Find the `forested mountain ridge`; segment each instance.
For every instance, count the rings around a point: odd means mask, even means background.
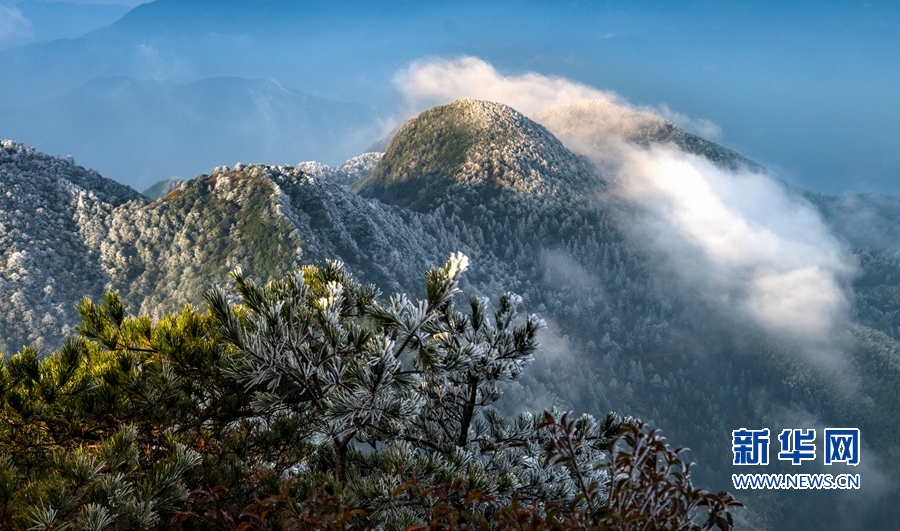
[[[580,128],[596,133],[604,116],[595,109],[537,117],[544,126],[505,106],[471,99],[432,109],[407,123],[395,136],[384,155],[366,154],[337,169],[319,165],[222,167],[178,185],[155,202],[66,162],[6,142],[3,163],[5,260],[1,325],[5,353],[42,338],[45,350],[56,346],[76,322],[71,308],[82,294],[97,298],[104,288],[119,289],[130,310],[155,315],[187,303],[202,304],[201,293],[237,265],[259,279],[277,277],[298,264],[340,258],[361,280],[375,283],[385,292],[420,290],[422,269],[442,263],[451,252],[463,251],[472,261],[463,283],[465,291],[494,297],[507,288],[524,296],[524,307],[548,319],[543,353],[505,396],[507,409],[536,410],[555,404],[600,415],[609,409],[636,415],[664,428],[672,440],[695,449],[698,478],[725,489],[730,473],[730,430],[766,424],[774,430],[793,417],[796,422],[861,427],[872,463],[896,463],[897,383],[900,379],[900,320],[896,300],[900,271],[895,244],[887,237],[865,239],[867,220],[891,219],[896,201],[869,197],[842,199],[811,195],[792,206],[815,210],[857,265],[844,289],[850,294],[847,320],[834,321],[841,332],[840,358],[853,385],[837,386],[832,375],[796,353],[799,344],[733,312],[677,275],[640,231],[642,210],[615,189],[624,187],[620,167],[603,157],[633,145],[640,156],[659,148],[710,160],[723,171],[755,172],[759,167],[736,153],[652,119],[589,137],[592,151],[577,145]],[[750,498],[754,529],[779,528],[785,517],[780,507]],[[832,513],[821,510],[820,500],[796,514],[842,519],[847,493],[820,493],[833,498]],[[48,279],[67,271],[80,281],[60,292]],[[55,218],[33,207],[37,196],[54,205]],[[23,262],[42,246],[58,258]],[[889,512],[862,522],[870,527],[897,516]]]
[[[4,352],[16,352],[23,344],[36,342],[48,349],[57,347],[75,323],[74,303],[82,296],[98,297],[106,289],[117,289],[136,310],[154,315],[174,310],[186,303],[201,304],[203,292],[236,265],[259,278],[273,278],[300,264],[338,257],[359,270],[359,275],[392,290],[415,282],[424,264],[440,259],[427,253],[436,246],[410,227],[401,213],[356,196],[343,186],[310,176],[293,167],[256,165],[217,169],[174,187],[164,197],[151,202],[129,189],[68,163],[32,152],[9,142],[6,148],[14,153],[5,167],[3,184],[8,207],[6,279],[8,310],[3,314]],[[31,157],[39,162],[56,161],[40,166],[43,180],[61,189],[72,188],[64,203],[55,230],[51,230],[35,197],[43,192],[30,188]],[[57,283],[51,276],[69,270],[79,281],[65,284],[67,290],[51,298]],[[92,178],[78,181],[96,185],[96,190],[73,187],[66,178],[69,171]],[[120,191],[114,202],[102,200],[111,188]],[[19,229],[21,225],[37,231],[45,241]],[[329,173],[333,178],[353,174],[336,170]],[[51,260],[42,256],[47,252],[63,255]],[[34,219],[20,214],[32,208]],[[36,265],[24,261],[36,253]],[[53,240],[71,243],[53,245]],[[46,246],[46,251],[31,246]]]
[[[99,257],[106,238],[105,222],[114,209],[127,204],[131,208],[142,203],[140,193],[78,166],[72,161],[47,156],[10,141],[3,141],[0,148],[0,255],[3,265],[0,275],[0,289],[4,295],[0,299],[0,339],[6,352],[16,352],[24,342],[44,344],[49,348],[58,347],[61,336],[71,333],[77,318],[72,303],[84,295],[99,296],[109,281],[110,272]]]

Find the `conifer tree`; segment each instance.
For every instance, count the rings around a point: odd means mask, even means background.
[[[539,346],[535,335],[544,324],[536,315],[518,316],[519,297],[509,293],[502,295],[492,316],[484,299],[471,297],[466,312],[457,311],[453,298],[459,292],[458,279],[467,267],[467,257],[456,253],[441,267],[427,271],[423,301],[397,294],[382,304],[374,287],[357,284],[338,262],[328,262],[322,267],[306,267],[283,279],[261,286],[234,271],[239,304],[230,305],[226,292],[218,287],[206,295],[219,333],[238,353],[226,374],[243,384],[258,415],[269,418],[287,414],[304,415],[315,440],[321,440],[312,462],[329,463],[314,470],[309,460],[296,465],[300,478],[330,473],[348,501],[367,510],[372,522],[400,529],[423,519],[425,507],[414,508],[408,499],[397,500],[394,492],[412,477],[422,489],[460,481],[463,488],[489,496],[494,502],[484,510],[507,503],[515,495],[530,502],[568,501],[577,493],[571,472],[548,464],[549,432],[537,429],[541,418],[527,413],[510,420],[490,406],[501,396],[501,383],[517,379]],[[578,421],[578,437],[585,443],[577,465],[586,476],[597,476],[595,466],[621,421],[613,415],[601,423],[586,415]]]
[[[618,521],[650,521],[631,500],[640,499],[692,530],[696,508],[707,507],[711,524],[730,530],[732,498],[694,489],[686,479],[688,470],[656,435],[644,439],[637,421],[611,414],[599,421],[587,414],[571,419],[557,411],[508,418],[493,407],[505,384],[519,377],[538,349],[537,332],[545,323],[535,315],[519,315],[520,297],[503,294],[492,313],[486,299],[472,296],[461,309],[454,303],[468,258],[456,253],[441,267],[426,271],[424,300],[397,294],[384,301],[373,286],[357,283],[338,261],[305,267],[262,286],[235,270],[233,292],[218,287],[207,292],[208,312],[188,308],[155,321],[146,316],[128,316],[117,293],[108,293],[100,304],[84,299],[78,308],[83,320],[78,332],[59,352],[42,358],[30,347],[0,363],[0,528],[46,530],[205,529],[458,529],[481,525],[512,530],[523,518],[548,529],[592,528],[619,529]],[[643,444],[674,465],[659,473],[656,458],[641,461],[615,449],[621,443],[636,449]],[[642,479],[634,484],[611,479],[624,473]],[[665,500],[673,492],[685,501],[675,508]]]

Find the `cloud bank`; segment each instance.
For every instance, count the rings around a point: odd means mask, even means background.
[[[716,139],[722,136],[722,128],[708,119],[700,118],[694,119],[683,113],[671,110],[666,104],[661,104],[654,108],[647,108],[648,111],[656,113],[661,117],[688,131],[709,139]]]
[[[640,226],[653,247],[665,255],[670,265],[681,278],[713,301],[734,309],[768,331],[781,337],[798,340],[821,351],[823,342],[833,339],[831,331],[847,317],[850,305],[845,285],[854,271],[853,261],[838,240],[829,232],[812,206],[789,192],[783,185],[764,174],[724,169],[701,157],[684,153],[670,146],[655,146],[648,149],[633,149],[625,153],[618,172],[620,183],[616,190],[619,196],[642,207],[645,213]]]
[[[841,243],[827,230],[815,208],[770,175],[748,169],[727,169],[662,141],[667,131],[665,120],[707,137],[721,136],[721,129],[709,120],[693,119],[662,104],[657,107],[633,106],[616,94],[564,79],[535,73],[505,76],[481,59],[466,57],[452,60],[440,59],[416,61],[393,78],[412,110],[467,97],[503,102],[543,123],[571,149],[588,156],[616,180],[615,195],[640,211],[632,225],[637,235],[688,291],[699,293],[726,314],[750,322],[781,339],[792,341],[819,361],[828,361],[835,328],[847,320],[850,304],[847,283],[855,270],[855,263]],[[840,356],[832,352],[831,362]]]
[[[591,99],[610,101],[619,100],[614,93],[603,91],[559,77],[554,77],[531,73],[515,76],[503,76],[491,64],[474,57],[464,57],[456,60],[434,59],[415,61],[408,68],[397,73],[394,77],[394,82],[413,110],[421,111],[438,104],[448,103],[463,97],[467,97],[504,103],[527,115],[533,114],[554,107]]]
[[[484,60],[474,57],[462,57],[452,60],[437,58],[416,61],[395,75],[393,81],[404,96],[411,112],[420,112],[435,105],[451,102],[462,97],[467,97],[504,103],[529,116],[553,108],[589,100],[611,104],[624,110],[641,113],[649,113],[667,120],[688,131],[709,138],[718,138],[722,132],[719,126],[707,119],[694,119],[683,113],[671,110],[665,103],[656,107],[646,106],[634,107],[614,92],[601,90],[557,76],[548,76],[531,72],[520,75],[505,76]]]

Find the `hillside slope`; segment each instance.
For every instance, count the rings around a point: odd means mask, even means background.
[[[25,343],[45,344],[49,349],[58,346],[60,338],[71,332],[78,319],[73,306],[83,295],[98,297],[109,283],[111,272],[104,264],[101,255],[106,233],[105,222],[116,207],[134,208],[143,204],[143,198],[135,191],[74,164],[74,161],[50,157],[9,141],[1,141],[0,146],[0,280],[0,348],[6,352],[16,351]]]
[[[673,442],[693,448],[698,480],[714,488],[730,488],[730,431],[742,427],[852,426],[862,429],[867,462],[860,470],[873,487],[854,493],[788,494],[785,503],[772,505],[759,493],[740,493],[751,508],[749,528],[776,529],[837,522],[889,529],[899,516],[889,500],[900,455],[894,443],[900,421],[900,314],[896,305],[900,273],[896,242],[887,236],[866,238],[865,224],[900,219],[897,201],[883,198],[831,198],[801,193],[772,180],[742,156],[653,120],[591,136],[588,146],[576,145],[585,135],[565,132],[604,130],[595,111],[565,114],[564,128],[546,116],[547,128],[503,105],[462,99],[414,117],[393,138],[385,154],[366,154],[337,169],[321,165],[221,167],[183,183],[155,202],[78,167],[7,142],[2,165],[3,234],[8,251],[1,262],[5,305],[0,320],[5,352],[17,350],[22,342],[43,341],[45,349],[57,345],[75,323],[71,308],[83,293],[95,298],[104,288],[120,289],[132,310],[157,315],[186,303],[199,304],[206,286],[227,283],[226,272],[238,264],[253,277],[269,279],[300,263],[340,258],[362,280],[376,283],[384,292],[405,291],[420,296],[422,269],[441,263],[451,251],[462,251],[472,259],[462,287],[470,294],[496,296],[505,289],[522,294],[526,310],[540,313],[550,325],[542,334],[543,350],[519,384],[508,389],[503,408],[536,410],[553,404],[597,414],[610,409],[639,416],[664,429]],[[754,232],[730,233],[714,225],[717,248],[755,251],[724,253],[727,259],[752,258],[726,269],[682,227],[684,218],[652,218],[667,213],[626,193],[630,157],[663,157],[680,170],[656,185],[688,199],[713,189],[722,201],[750,190],[764,203],[793,207],[802,217],[750,216],[737,221],[767,234],[798,218],[808,225],[789,225],[788,235],[809,230],[853,269],[835,280],[847,298],[829,333],[817,338],[785,335],[748,316],[743,305],[759,271],[785,262],[759,262]],[[787,273],[815,270],[818,263],[790,248],[774,246],[789,257]],[[833,355],[836,364],[802,349],[811,344]],[[624,156],[605,166],[583,155]],[[64,292],[46,279],[68,274]],[[687,259],[689,272],[678,270],[673,257]],[[734,274],[720,284],[698,281]],[[791,471],[774,462],[766,472]],[[706,188],[694,178],[707,171]]]

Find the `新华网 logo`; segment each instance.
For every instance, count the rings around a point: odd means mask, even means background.
[[[735,488],[792,489],[860,489],[860,474],[801,474],[732,474]],[[847,465],[858,465],[860,461],[860,430],[856,428],[825,428],[821,441],[823,464],[828,465],[843,463]],[[764,466],[769,464],[769,456],[770,432],[769,428],[755,429],[742,428],[732,431],[733,464]],[[777,437],[778,448],[777,459],[796,465],[800,465],[807,461],[817,460],[816,428],[800,429],[791,428],[782,430]]]

